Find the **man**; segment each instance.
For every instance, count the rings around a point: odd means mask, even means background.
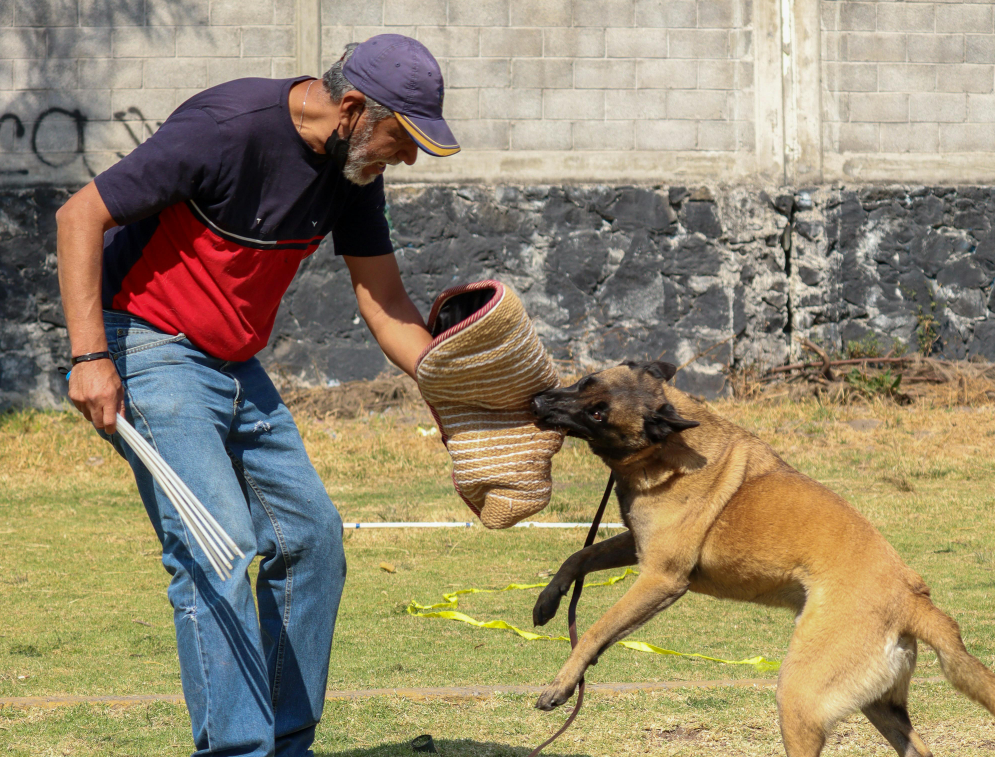
[[[333,627],[345,575],[339,516],[308,458],[292,418],[254,354],[266,344],[282,296],[301,262],[329,232],[350,270],[359,309],[386,356],[410,375],[430,336],[402,284],[388,234],[382,173],[387,165],[415,162],[419,148],[440,157],[460,150],[442,116],[443,82],[437,62],[422,44],[400,35],[381,35],[349,49],[322,79],[240,79],[202,92],[181,105],[150,139],[73,196],[57,214],[59,276],[73,356],[69,398],[132,465],[142,499],[163,547],[163,563],[169,573],[183,689],[198,755],[308,755],[323,705]],[[114,433],[116,413],[122,413],[164,457],[245,553],[228,582],[219,581],[151,475]],[[256,614],[246,569],[260,555]]]

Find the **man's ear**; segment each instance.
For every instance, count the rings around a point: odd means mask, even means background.
[[[677,373],[677,368],[672,363],[656,361],[658,362],[650,362],[643,364],[644,370],[650,375],[662,381],[669,381]]]
[[[339,120],[336,128],[341,139],[348,139],[358,124],[358,120],[365,108],[366,102],[366,96],[357,90],[349,90],[343,96],[339,106]]]
[[[665,403],[644,420],[644,430],[647,437],[651,442],[658,443],[664,441],[670,434],[699,426],[700,422],[683,418],[670,403]]]

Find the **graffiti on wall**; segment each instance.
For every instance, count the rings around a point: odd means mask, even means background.
[[[91,178],[97,175],[87,160],[86,135],[90,120],[79,108],[71,109],[55,106],[47,109],[28,120],[11,111],[0,115],[0,134],[4,128],[6,122],[11,122],[13,140],[19,141],[27,139],[31,153],[38,162],[47,167],[59,169],[81,160],[84,169]],[[118,122],[135,146],[139,145],[163,123],[150,121],[137,107],[132,106],[125,111],[118,111],[113,114],[114,121]],[[66,128],[67,123],[76,141],[54,147],[48,132]],[[0,174],[28,175],[32,172],[28,168],[6,169],[0,166]],[[125,152],[115,152],[119,158],[124,157]],[[138,120],[129,119],[130,115]],[[29,123],[30,129],[24,124]]]

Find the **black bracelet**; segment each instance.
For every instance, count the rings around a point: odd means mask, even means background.
[[[111,355],[108,351],[89,353],[74,357],[71,358],[71,365],[74,366],[79,363],[84,362],[88,362],[103,359],[110,359]]]

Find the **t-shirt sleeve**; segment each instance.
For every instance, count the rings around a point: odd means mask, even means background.
[[[152,215],[171,205],[193,198],[210,195],[219,178],[222,148],[219,126],[209,114],[197,107],[172,114],[153,135],[117,163],[96,177],[95,182],[98,191],[112,217],[118,224],[125,225]]]
[[[332,231],[335,254],[362,257],[371,257],[394,253],[389,226],[385,213],[386,205],[383,179],[381,175],[373,182],[356,192],[351,203],[344,210]]]

